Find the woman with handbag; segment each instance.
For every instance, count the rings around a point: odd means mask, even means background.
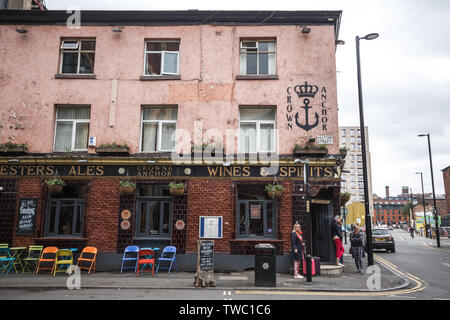
[[[292,249],[291,252],[294,262],[294,278],[296,279],[300,279],[305,278],[299,273],[299,269],[302,262],[303,248],[304,245],[302,233],[300,224],[296,223],[292,231],[291,236]]]
[[[351,245],[350,252],[354,258],[358,273],[363,274],[363,257],[365,257],[364,242],[364,235],[360,232],[359,228],[360,227],[356,225],[353,230],[353,231],[350,235],[350,239]]]

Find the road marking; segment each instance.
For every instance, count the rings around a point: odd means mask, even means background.
[[[440,263],[443,264],[445,266],[450,267],[450,264],[442,262]]]

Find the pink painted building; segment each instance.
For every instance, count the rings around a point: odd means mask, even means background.
[[[340,11],[282,11],[278,12],[226,11],[148,11],[130,12],[108,11],[84,11],[72,14],[60,11],[9,11],[0,11],[0,96],[1,114],[0,141],[3,145],[0,160],[0,183],[14,198],[2,212],[8,222],[4,227],[1,240],[13,244],[38,243],[81,247],[88,244],[98,247],[108,261],[120,253],[126,245],[176,245],[181,255],[181,265],[189,267],[199,239],[216,239],[215,251],[223,255],[224,269],[229,256],[251,258],[253,244],[265,241],[275,245],[282,265],[287,269],[290,246],[290,232],[293,222],[301,221],[310,243],[311,252],[329,262],[334,253],[330,241],[323,243],[319,223],[328,226],[328,219],[339,210],[339,192],[341,160],[339,145],[335,55],[341,15]],[[35,220],[31,231],[19,230],[21,198],[37,199]],[[192,148],[200,145],[213,148],[215,162],[190,162]],[[58,195],[47,191],[44,181],[55,176],[61,177],[68,184]],[[283,186],[282,199],[272,199],[266,194],[264,186],[275,182]],[[182,196],[172,196],[166,186],[170,181],[183,182],[186,190]],[[121,194],[119,180],[130,180],[136,185],[132,195]],[[205,217],[221,217],[208,220],[219,229],[218,233],[201,234]],[[245,266],[246,260],[236,258],[236,268]],[[310,180],[309,189],[304,184],[305,169]],[[66,212],[62,207],[65,198],[71,199]],[[126,144],[125,150],[113,150],[113,146]],[[269,164],[261,160],[265,155],[274,160]],[[314,213],[312,221],[306,221],[309,210]],[[18,151],[12,147],[28,146]],[[174,161],[182,155],[183,163]],[[302,164],[308,158],[308,166]]]

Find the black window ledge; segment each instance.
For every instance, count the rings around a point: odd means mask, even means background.
[[[96,79],[96,76],[93,74],[55,74],[55,79]]]
[[[162,75],[158,76],[142,76],[141,75],[140,80],[145,81],[151,81],[168,80],[181,80],[181,79],[180,75]]]
[[[279,79],[278,75],[236,75],[235,78],[237,80],[277,80]]]

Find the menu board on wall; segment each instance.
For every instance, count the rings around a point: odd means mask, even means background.
[[[37,208],[38,199],[34,198],[21,198],[20,202],[17,223],[16,235],[34,235],[35,231],[36,212]]]

